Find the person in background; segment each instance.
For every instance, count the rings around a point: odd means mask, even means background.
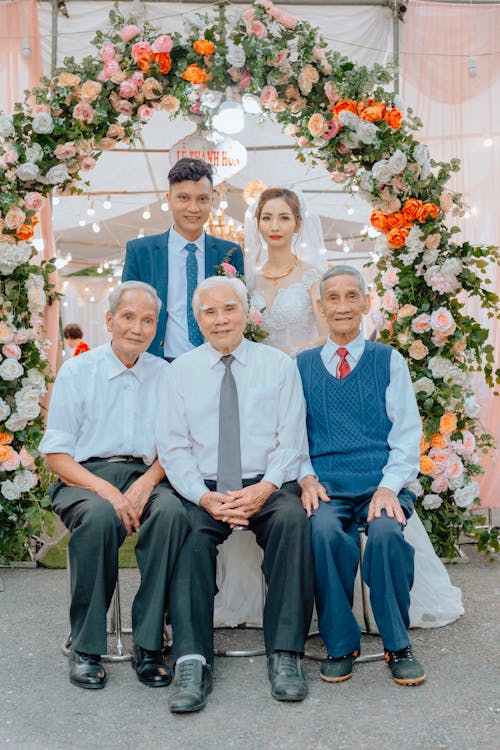
[[[83,340],[83,332],[80,326],[74,322],[70,324],[66,325],[63,331],[63,337],[70,348],[74,350],[73,356],[77,356],[90,350],[90,346]]]

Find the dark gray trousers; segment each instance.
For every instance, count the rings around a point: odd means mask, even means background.
[[[95,654],[106,654],[106,616],[116,583],[118,570],[118,550],[126,537],[125,527],[110,503],[88,489],[68,486],[58,480],[50,489],[54,510],[72,533],[68,548],[71,571],[71,595],[70,614],[72,645],[75,650]],[[178,556],[189,529],[187,515],[180,501],[174,494],[167,483],[160,483],[153,490],[143,512],[135,550],[141,581],[132,605],[132,623],[134,642],[146,649],[158,650],[162,647],[164,618],[168,598],[168,590]],[[109,482],[123,492],[148,469],[142,462],[110,462],[103,460],[82,463],[88,470]]]
[[[250,519],[249,529],[255,534],[258,543],[265,552],[262,566],[268,589],[264,612],[263,624],[266,649],[268,656],[277,650],[288,650],[302,654],[312,615],[314,590],[314,569],[309,522],[300,501],[300,488],[296,482],[288,482],[271,495],[259,513]],[[216,592],[216,569],[217,547],[232,533],[229,525],[215,519],[201,507],[181,498],[188,515],[191,532],[181,550],[170,588],[170,614],[173,631],[173,660],[187,654],[196,653],[204,655],[209,664],[213,664],[213,621],[214,599]],[[246,480],[245,485],[255,482]]]

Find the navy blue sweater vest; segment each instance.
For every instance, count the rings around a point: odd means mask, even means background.
[[[390,381],[390,367],[391,347],[366,340],[363,354],[357,365],[349,375],[342,379],[332,376],[325,367],[318,348],[301,353],[297,359],[307,404],[307,425],[311,460],[320,482],[324,484],[329,494],[339,497],[354,497],[375,491],[382,478],[382,470],[388,461],[389,447],[387,440],[392,424],[386,413],[386,390]]]

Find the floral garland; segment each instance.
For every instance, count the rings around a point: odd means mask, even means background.
[[[423,422],[421,475],[412,487],[420,500],[418,508],[437,551],[443,555],[454,555],[460,530],[471,531],[475,521],[464,512],[478,499],[479,451],[491,446],[491,437],[482,433],[472,387],[472,373],[481,370],[490,386],[499,375],[492,370],[493,354],[486,342],[488,332],[463,313],[460,291],[474,296],[494,315],[498,299],[486,286],[486,265],[499,260],[496,248],[455,243],[452,238],[459,230],[447,221],[463,211],[460,195],[443,189],[458,163],[433,162],[426,147],[413,137],[420,121],[385,89],[391,78],[385,69],[358,67],[338,53],[330,51],[317,29],[274,6],[270,0],[259,0],[242,13],[232,8],[218,10],[212,18],[194,12],[185,15],[185,34],[162,34],[149,23],[123,17],[117,6],[110,12],[110,28],[95,35],[97,54],[77,63],[72,57],[10,114],[0,114],[0,341],[2,345],[0,417],[0,559],[20,555],[47,505],[44,482],[37,479],[44,465],[35,448],[41,436],[40,398],[45,394],[47,370],[40,338],[40,319],[48,295],[50,264],[38,264],[30,241],[43,198],[53,189],[69,194],[82,190],[84,174],[93,168],[101,152],[138,137],[143,123],[158,109],[191,118],[207,132],[227,89],[248,108],[274,118],[295,142],[300,160],[323,164],[334,181],[360,193],[373,207],[372,224],[377,231],[377,286],[383,306],[376,319],[381,339],[397,347],[408,359]],[[499,546],[493,533],[482,532],[480,546]]]

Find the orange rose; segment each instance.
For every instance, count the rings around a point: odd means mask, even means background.
[[[29,226],[25,224],[19,229],[19,231],[15,233],[15,237],[22,241],[26,241],[32,238],[34,234],[34,225]]]
[[[357,106],[356,101],[347,99],[345,100],[341,100],[335,104],[334,110],[334,114],[338,117],[338,115],[341,111],[346,109],[356,114]]]
[[[379,121],[383,119],[386,107],[386,105],[380,102],[376,102],[371,106],[366,107],[359,115],[360,119],[374,123]]]
[[[356,108],[356,114],[359,116],[363,110],[372,105],[376,103],[374,99],[365,99],[358,102]]]
[[[12,442],[13,438],[13,435],[7,432],[2,432],[4,433],[0,433],[0,445],[8,445]]]
[[[400,128],[402,119],[402,113],[397,109],[393,108],[385,111],[384,118],[387,123],[392,129],[396,130]]]
[[[408,235],[408,229],[404,228],[396,228],[398,227],[392,229],[388,232],[387,237],[389,244],[394,248],[399,248],[404,246]]]
[[[0,464],[1,464],[5,461],[11,456],[12,452],[12,448],[9,447],[11,446],[5,445],[0,445]]]
[[[387,218],[385,214],[381,211],[377,209],[372,212],[370,218],[370,222],[374,228],[381,232],[387,232]]]
[[[140,55],[136,61],[137,66],[144,72],[148,74],[150,73],[150,62],[152,58],[149,54]]]
[[[171,57],[168,53],[160,52],[154,52],[153,55],[154,62],[159,65],[161,74],[165,75],[169,73],[172,67]]]
[[[79,76],[68,72],[63,72],[58,76],[57,81],[57,85],[61,87],[75,87],[79,85],[81,80]]]
[[[412,343],[408,351],[410,357],[416,360],[420,360],[426,357],[429,351],[427,347],[423,343],[420,339],[415,339]]]
[[[422,201],[414,198],[409,198],[405,203],[402,210],[404,216],[407,222],[412,222],[416,220],[417,216],[419,210],[422,205]]]
[[[82,84],[79,93],[80,100],[90,103],[96,100],[100,94],[102,89],[102,84],[99,82],[91,80],[87,80]]]
[[[456,415],[450,412],[446,412],[441,416],[439,430],[441,434],[449,434],[455,431],[457,427],[457,420]]]
[[[431,436],[430,445],[433,448],[440,448],[442,449],[446,447],[446,440],[444,436],[439,433],[435,433]]]
[[[421,440],[420,443],[420,451],[421,455],[425,454],[430,447],[431,447],[431,443],[425,439],[425,434],[422,434]]]
[[[326,125],[326,121],[323,115],[319,113],[314,113],[310,118],[308,122],[308,129],[310,133],[313,137],[317,137],[322,135],[324,133]]]
[[[208,75],[206,71],[200,68],[194,64],[190,64],[186,70],[182,73],[181,77],[185,80],[193,84],[197,84],[204,83],[208,80]]]
[[[194,50],[200,55],[205,56],[209,56],[213,55],[215,48],[213,42],[203,39],[198,39],[193,45]]]
[[[431,475],[435,469],[435,465],[433,460],[427,455],[423,455],[420,459],[420,473],[424,475]]]
[[[395,228],[402,228],[406,226],[407,222],[404,215],[402,211],[397,211],[387,215],[386,219],[387,227],[388,231]]]
[[[417,220],[422,223],[426,222],[427,217],[431,217],[433,220],[437,217],[439,210],[435,204],[429,202],[427,203],[423,203],[420,207],[417,214]]]

